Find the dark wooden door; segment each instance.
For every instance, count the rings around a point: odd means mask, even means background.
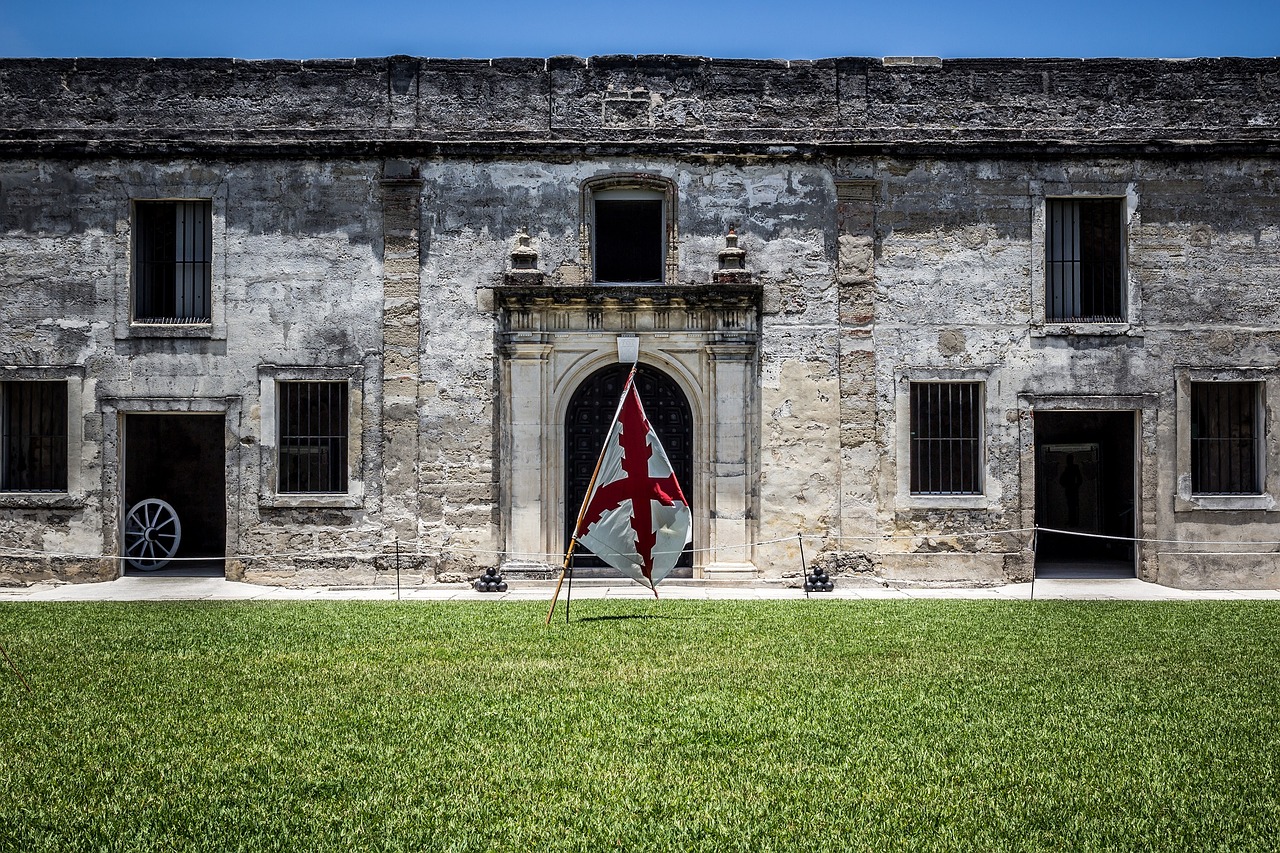
[[[618,406],[623,386],[630,371],[630,364],[615,364],[598,371],[582,382],[571,399],[566,417],[565,442],[565,543],[566,547],[604,442]],[[692,508],[693,476],[692,416],[688,400],[674,380],[655,368],[642,364],[637,368],[636,387],[649,422],[661,441],[685,496]],[[579,544],[577,565],[600,567],[606,565]],[[692,566],[692,549],[687,547],[676,566],[688,568]]]

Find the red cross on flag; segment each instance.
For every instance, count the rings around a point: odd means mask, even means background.
[[[691,537],[691,511],[663,447],[649,424],[634,383],[634,369],[624,388],[619,408],[606,440],[597,474],[579,517],[575,538],[608,564],[651,589],[671,572]]]

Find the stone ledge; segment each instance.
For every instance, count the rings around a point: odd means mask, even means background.
[[[656,305],[678,305],[684,307],[718,307],[723,306],[737,308],[760,304],[763,291],[762,285],[735,283],[688,284],[625,284],[549,285],[535,286],[520,283],[502,285],[494,288],[495,302],[504,307],[523,307],[542,304],[571,305],[635,304],[641,302],[650,302]]]
[[[85,496],[81,494],[71,494],[63,492],[2,492],[0,496],[0,509],[49,510],[77,510],[85,508],[87,504]]]

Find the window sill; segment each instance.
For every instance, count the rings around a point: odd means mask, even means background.
[[[1270,494],[1247,495],[1192,495],[1187,496],[1179,495],[1175,503],[1175,511],[1180,512],[1205,511],[1217,512],[1236,511],[1277,511],[1276,500]]]
[[[1144,331],[1142,327],[1127,323],[1074,323],[1046,322],[1031,325],[1031,337],[1077,336],[1120,337],[1144,337]]]
[[[211,323],[179,324],[154,324],[130,322],[121,334],[116,335],[120,338],[171,338],[224,340],[226,336],[225,328]]]
[[[0,508],[19,509],[83,509],[86,505],[86,501],[83,495],[77,495],[64,492],[0,492]]]
[[[363,506],[363,496],[347,494],[272,494],[260,494],[259,505],[264,508],[301,509],[356,509]]]
[[[991,501],[986,494],[960,495],[921,495],[912,494],[899,497],[896,503],[896,508],[909,510],[918,509],[979,509],[984,510],[991,507]]]

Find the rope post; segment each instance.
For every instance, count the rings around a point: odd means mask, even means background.
[[[804,555],[802,535],[798,532],[796,537],[799,545],[799,552],[802,564],[802,577],[805,579],[802,583],[804,590],[806,599],[810,598],[807,580],[808,577],[807,568]]]
[[[1037,555],[1038,537],[1039,527],[1033,527],[1031,533],[1031,549],[1033,557],[1032,562],[1032,574],[1031,581],[1030,600],[1034,602],[1035,583],[1037,571]]]
[[[397,602],[401,601],[401,586],[400,575],[401,567],[399,541],[398,536],[395,541],[396,582]]]

